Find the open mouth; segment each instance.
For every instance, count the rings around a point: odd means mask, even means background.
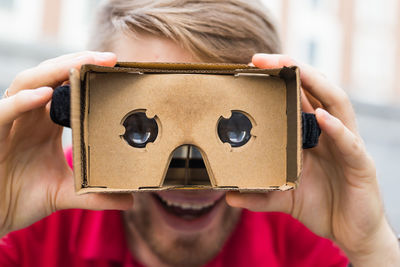
[[[203,216],[211,212],[216,205],[222,200],[224,195],[215,200],[209,202],[203,203],[189,203],[173,202],[163,198],[156,193],[151,193],[156,200],[166,212],[172,215],[188,221],[194,220]]]
[[[154,202],[159,211],[159,214],[171,228],[181,232],[192,233],[206,228],[215,221],[218,216],[219,212],[223,207],[222,200],[225,196],[225,192],[210,190],[211,184],[200,150],[192,145],[183,145],[175,150],[166,175],[163,185],[166,186],[178,187],[203,188],[201,189],[188,189],[160,191],[151,193]]]

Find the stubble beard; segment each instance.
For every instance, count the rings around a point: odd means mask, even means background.
[[[125,225],[132,230],[136,232],[156,257],[163,263],[168,266],[186,267],[201,266],[213,259],[219,252],[239,221],[240,215],[240,209],[231,207],[224,203],[224,208],[221,222],[218,226],[218,229],[210,229],[205,232],[189,234],[175,237],[171,239],[168,235],[164,236],[164,234],[156,231],[158,223],[151,219],[151,212],[146,207],[146,199],[139,197],[135,197],[135,204],[137,208],[134,210],[124,212]]]

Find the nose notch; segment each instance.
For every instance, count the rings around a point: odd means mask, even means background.
[[[211,187],[211,183],[207,171],[204,160],[201,153],[200,149],[193,145],[182,145],[173,151],[171,160],[164,181],[163,185],[170,185],[186,187],[193,187],[198,186],[207,187]]]

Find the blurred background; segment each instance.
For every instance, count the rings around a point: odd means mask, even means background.
[[[400,155],[400,80],[400,40],[400,0],[262,0],[276,19],[282,37],[284,52],[298,60],[306,62],[318,68],[330,79],[345,89],[350,96],[357,114],[359,129],[369,151],[375,160],[384,201],[389,219],[396,232],[400,234],[400,209],[397,205],[400,201]],[[17,73],[27,68],[35,66],[43,60],[71,52],[84,50],[87,42],[90,23],[99,0],[0,0],[0,94],[4,91]],[[71,143],[71,132],[66,130],[63,138],[64,146]]]

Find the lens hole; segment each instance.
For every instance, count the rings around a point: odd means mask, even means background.
[[[250,139],[251,135],[250,133],[252,128],[252,124],[248,117],[244,114],[238,111],[232,111],[232,114],[230,118],[226,119],[222,117],[220,118],[217,129],[220,140],[224,143],[229,143],[233,147],[239,147],[245,145]]]
[[[149,142],[153,142],[156,140],[158,133],[158,126],[156,121],[154,118],[150,119],[146,116],[145,112],[135,112],[125,118],[123,125],[125,128],[125,132],[123,136],[124,140],[130,145],[137,148],[144,148]]]

